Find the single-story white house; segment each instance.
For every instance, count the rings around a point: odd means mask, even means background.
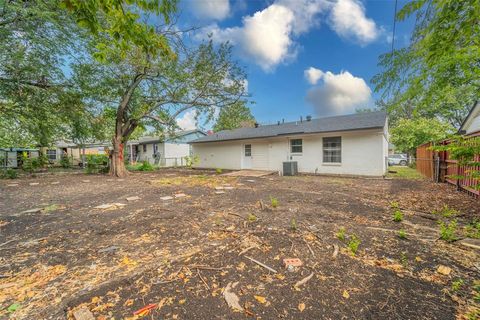
[[[135,162],[141,162],[146,161],[153,164],[159,164],[163,166],[178,166],[183,165],[185,160],[184,158],[191,155],[191,146],[187,143],[207,135],[201,130],[196,129],[194,130],[190,130],[178,131],[171,135],[166,135],[165,137],[155,136],[145,136],[127,143],[126,150],[129,156],[132,155],[131,159]]]
[[[283,174],[283,162],[290,161],[297,162],[298,172],[308,173],[347,175],[378,176],[384,175],[387,169],[388,145],[389,136],[388,129],[388,120],[385,112],[371,112],[314,119],[308,116],[306,120],[270,125],[261,125],[254,128],[243,128],[222,131],[192,141],[193,154],[198,157],[198,162],[193,165],[198,168],[245,169],[278,171]]]
[[[480,135],[480,101],[477,101],[472,107],[467,116],[464,120],[459,130],[459,133],[463,135],[470,136],[475,136]]]

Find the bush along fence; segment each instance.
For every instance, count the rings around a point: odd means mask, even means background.
[[[427,143],[422,145],[417,148],[417,171],[436,182],[444,182],[456,185],[458,190],[463,190],[476,197],[480,197],[480,135],[476,136],[456,136],[451,139],[436,143]]]

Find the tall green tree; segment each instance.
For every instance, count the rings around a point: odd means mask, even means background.
[[[439,141],[445,139],[454,132],[454,128],[449,124],[436,119],[417,118],[415,119],[402,119],[398,120],[396,126],[390,130],[391,136],[390,140],[395,146],[396,150],[407,153],[411,156],[415,156],[416,148],[421,144],[433,141]]]
[[[436,0],[415,0],[407,3],[399,12],[396,18],[401,21],[415,14],[416,22],[409,46],[382,55],[378,61],[383,70],[372,79],[376,91],[382,93],[381,102],[381,107],[388,110],[393,122],[402,118],[426,117],[430,118],[437,117],[455,126],[459,126],[478,95],[480,84],[480,1]]]
[[[244,101],[239,102],[223,108],[220,111],[217,119],[213,127],[213,131],[217,132],[223,130],[229,130],[238,128],[243,127],[254,127],[255,119],[251,113],[250,109]]]

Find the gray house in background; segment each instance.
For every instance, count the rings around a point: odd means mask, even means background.
[[[131,162],[141,162],[146,161],[152,164],[160,164],[164,166],[168,166],[181,165],[182,159],[191,155],[191,147],[188,143],[199,138],[206,136],[206,133],[197,129],[193,130],[177,131],[172,135],[168,135],[163,138],[158,136],[146,136],[142,137],[137,140],[133,140],[128,142],[126,147],[129,158]]]

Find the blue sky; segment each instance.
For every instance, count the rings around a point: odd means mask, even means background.
[[[245,67],[248,75],[248,89],[255,104],[251,106],[252,113],[260,123],[273,123],[280,119],[297,120],[300,116],[311,115],[315,117],[353,113],[355,109],[373,106],[378,96],[369,80],[379,71],[377,64],[379,54],[390,51],[395,1],[391,0],[277,0],[273,1],[217,0],[188,0],[181,4],[183,24],[202,26],[194,37],[201,38],[213,33],[213,39],[218,42],[229,41],[234,45],[235,58]],[[411,20],[398,22],[395,43],[396,48],[407,45],[413,25]],[[398,9],[402,7],[407,1],[399,0]]]

